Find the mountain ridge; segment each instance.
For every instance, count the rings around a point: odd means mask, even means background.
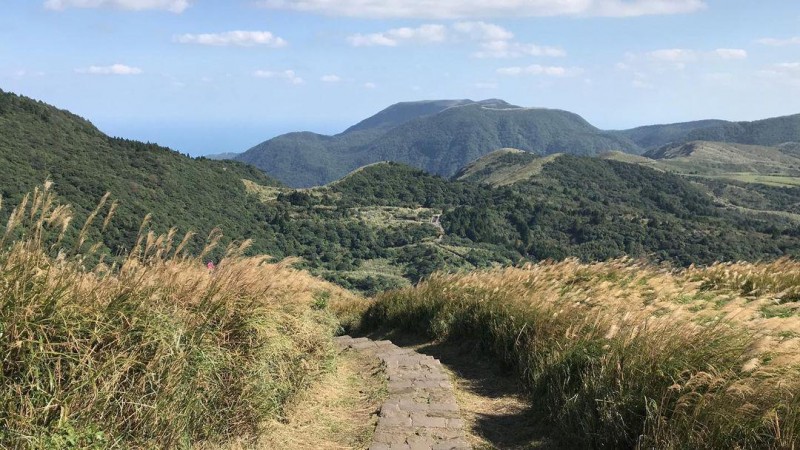
[[[267,140],[237,156],[236,160],[253,164],[290,186],[307,187],[326,184],[363,165],[382,160],[389,160],[408,164],[442,176],[450,176],[469,162],[497,148],[512,147],[543,155],[561,152],[592,155],[611,150],[620,150],[637,153],[641,150],[626,138],[600,130],[575,113],[557,109],[520,107],[498,99],[480,100],[444,100],[400,103],[391,106],[334,136],[321,135],[314,133],[289,133]]]
[[[287,133],[264,141],[233,158],[254,165],[292,187],[309,187],[327,184],[364,165],[383,160],[400,162],[446,177],[452,176],[471,162],[499,148],[516,148],[542,156],[556,153],[595,156],[610,152],[621,152],[636,155],[671,144],[681,144],[693,141],[718,141],[739,144],[770,146],[800,141],[800,114],[770,118],[751,122],[734,122],[714,119],[637,127],[627,130],[601,130],[577,114],[559,109],[516,106],[500,99],[472,100],[457,99],[403,102],[392,105],[350,127],[341,133],[331,136],[308,132]]]

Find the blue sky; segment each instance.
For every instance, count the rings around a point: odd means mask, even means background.
[[[34,97],[84,116],[109,134],[155,142],[195,155],[242,150],[282,132],[302,130],[334,133],[398,101],[450,98],[502,98],[514,104],[564,109],[576,112],[601,129],[709,118],[749,120],[800,112],[800,1],[783,0],[295,0],[0,0],[0,89]]]

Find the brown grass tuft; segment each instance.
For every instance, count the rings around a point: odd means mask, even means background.
[[[137,245],[130,254],[110,266],[101,261],[95,266],[87,267],[87,238],[107,196],[82,227],[72,251],[59,245],[72,219],[68,208],[57,205],[48,184],[26,197],[13,212],[0,242],[0,397],[0,448],[173,448],[260,434],[266,422],[283,416],[285,404],[330,366],[336,323],[324,309],[312,307],[320,291],[335,300],[352,294],[291,268],[289,264],[241,256],[248,243],[233,244],[214,272],[207,270],[202,260],[185,254],[186,237],[175,247],[175,229],[158,236],[149,230],[149,217],[144,220]],[[218,241],[218,232],[209,237],[208,252]]]
[[[438,275],[416,287],[379,296],[373,304],[356,303],[342,307],[351,326],[366,329],[388,326],[421,332],[440,340],[478,339],[486,350],[515,366],[536,402],[573,445],[584,447],[643,448],[790,448],[800,443],[800,361],[798,305],[792,294],[800,285],[800,265],[788,259],[764,265],[742,263],[676,271],[625,260],[588,264],[572,260],[456,275]]]

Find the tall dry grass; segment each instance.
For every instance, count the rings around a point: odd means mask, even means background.
[[[145,220],[137,244],[130,254],[109,263],[96,253],[100,247],[86,240],[91,231],[106,228],[116,205],[105,198],[79,230],[76,244],[65,248],[62,237],[71,230],[72,218],[69,207],[58,205],[48,183],[24,199],[11,214],[0,241],[0,448],[186,448],[198,442],[220,442],[232,437],[257,436],[266,420],[280,417],[285,404],[331,363],[335,320],[312,304],[321,291],[335,298],[350,294],[290,268],[287,263],[269,264],[265,258],[246,258],[241,255],[247,243],[230,247],[213,273],[204,267],[202,256],[194,257],[184,251],[188,236],[180,240],[174,230],[161,236],[148,231]],[[210,235],[205,254],[219,243],[219,232]]]
[[[371,304],[354,303],[347,306],[347,327],[363,330],[387,327],[423,332],[436,339],[477,339],[488,350],[516,368],[530,391],[532,402],[552,423],[565,442],[577,448],[639,448],[694,449],[795,448],[800,442],[800,326],[795,303],[788,302],[785,293],[797,288],[797,264],[786,260],[769,265],[725,265],[677,271],[622,260],[588,265],[572,261],[455,275],[437,275],[416,287],[383,294]],[[770,315],[773,307],[795,308],[793,314]],[[361,307],[361,317],[353,312]]]

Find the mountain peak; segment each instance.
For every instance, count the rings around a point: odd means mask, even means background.
[[[458,100],[429,100],[402,102],[394,104],[390,106],[370,117],[345,130],[342,134],[373,129],[381,129],[386,130],[400,125],[414,119],[436,114],[451,107],[475,103],[472,100],[464,99]]]

